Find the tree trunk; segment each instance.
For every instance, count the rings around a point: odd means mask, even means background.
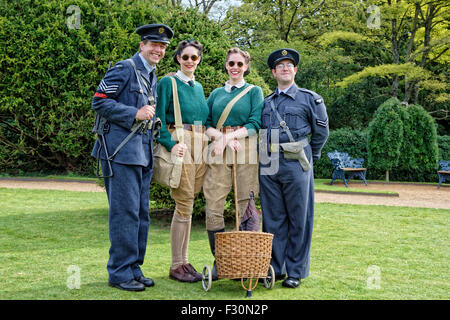
[[[385,176],[386,182],[389,182],[389,170],[386,170],[386,172]]]
[[[391,22],[392,28],[392,36],[391,40],[393,55],[393,62],[396,64],[400,64],[399,53],[398,46],[399,48],[398,38],[397,21],[394,17]],[[393,97],[397,97],[398,95],[399,79],[398,75],[394,76],[393,82],[391,90],[391,94]]]
[[[411,61],[411,57],[410,56],[413,48],[415,36],[417,29],[419,13],[421,9],[420,4],[421,3],[416,3],[415,6],[415,14],[413,22],[413,25],[409,41],[405,58],[406,62],[410,62]],[[409,82],[407,77],[405,74],[405,91],[404,102],[409,103],[414,90],[415,90],[417,86],[414,82],[412,83]],[[415,103],[416,103],[416,99],[414,99]]]

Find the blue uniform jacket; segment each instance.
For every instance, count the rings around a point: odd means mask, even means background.
[[[280,122],[270,106],[270,100],[273,99],[278,112],[289,128],[295,140],[298,141],[310,136],[310,144],[312,152],[312,159],[315,161],[319,159],[321,155],[321,150],[325,143],[329,135],[328,118],[325,105],[321,96],[314,92],[309,90],[297,87],[295,82],[286,93],[279,95],[275,92],[265,98],[262,114],[262,129],[267,129],[268,136],[266,141],[271,142],[270,135],[272,129],[279,129],[279,143],[289,142],[289,136],[280,127]]]
[[[118,61],[112,68],[110,68],[106,73],[99,85],[92,101],[92,107],[98,114],[107,120],[107,124],[105,128],[104,133],[108,155],[112,155],[118,146],[128,135],[135,121],[137,110],[148,103],[148,93],[143,81],[140,82],[144,93],[141,94],[139,84],[134,70],[129,60]],[[152,132],[149,130],[143,133],[137,132],[120,150],[113,160],[115,162],[120,164],[145,166],[152,165]],[[137,52],[131,59],[133,60],[139,73],[147,80],[148,87],[152,89],[153,94],[156,100],[156,77],[153,71],[151,76],[146,70]],[[106,161],[105,146],[100,146],[101,141],[98,138],[90,155],[97,157],[98,149],[100,148],[99,158]]]

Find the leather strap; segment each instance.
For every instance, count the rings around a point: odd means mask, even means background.
[[[275,112],[277,118],[279,122],[280,127],[282,128],[284,132],[286,132],[289,138],[290,142],[295,142],[295,140],[289,128],[284,120],[282,119],[275,106],[272,98],[270,101],[270,105],[273,112]]]
[[[216,125],[216,130],[220,130],[225,122],[232,108],[237,101],[247,93],[254,87],[254,85],[250,85],[241,92],[234,98],[229,102],[223,111]]]
[[[170,78],[172,82],[172,90],[174,109],[175,125],[175,129],[177,137],[179,142],[184,143],[184,129],[183,125],[182,120],[180,105],[178,95],[177,86],[176,81],[174,77],[170,77]]]

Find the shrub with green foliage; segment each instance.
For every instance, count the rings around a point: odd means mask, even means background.
[[[395,171],[393,177],[406,181],[433,181],[435,176],[435,171],[437,167],[438,155],[439,151],[437,141],[437,127],[435,121],[423,107],[418,105],[409,105],[408,107],[401,105],[398,110],[399,114],[402,119],[404,133],[402,149],[398,167]]]
[[[368,147],[368,151],[369,165],[376,169],[387,171],[386,178],[388,181],[388,171],[395,169],[394,177],[398,180],[417,181],[425,181],[430,179],[425,177],[437,168],[438,150],[436,124],[434,119],[420,105],[414,105],[404,106],[397,98],[391,98],[381,105],[376,112],[372,121],[369,126]]]
[[[437,139],[439,154],[438,159],[441,160],[450,160],[450,136],[448,135],[444,135],[446,136],[438,136]]]
[[[368,164],[373,168],[386,171],[386,181],[389,181],[389,171],[397,166],[400,158],[403,142],[403,124],[398,111],[400,104],[399,100],[395,98],[391,98],[382,104],[375,113],[373,118],[368,127],[368,143],[367,147],[368,151]]]
[[[138,26],[150,23],[165,23],[173,28],[175,35],[157,71],[159,78],[177,68],[172,58],[178,42],[185,39],[197,39],[204,45],[204,58],[196,74],[196,79],[203,84],[206,96],[217,86],[222,86],[227,77],[223,70],[225,54],[231,45],[218,24],[193,10],[186,10],[182,8],[162,7],[151,1],[61,0],[13,0],[0,2],[0,119],[0,170],[13,173],[19,171],[73,172],[93,174],[95,161],[89,156],[96,136],[91,132],[95,116],[91,106],[92,97],[109,64],[128,58],[138,51],[140,37],[133,32]],[[258,75],[255,69],[247,80],[268,89]]]
[[[436,169],[438,155],[437,136],[436,125],[434,120],[424,108],[418,105],[410,105],[407,107],[400,108],[405,110],[408,116],[403,122],[404,132],[404,141],[402,151],[403,156],[400,165],[401,168],[407,170],[417,170],[421,169],[426,170]]]

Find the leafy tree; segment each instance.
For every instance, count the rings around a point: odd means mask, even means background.
[[[399,165],[402,169],[409,171],[423,171],[436,169],[437,165],[438,155],[437,137],[435,121],[420,105],[410,105],[406,107],[402,106],[400,109],[407,115],[403,121],[404,133],[404,141],[401,153],[402,155]]]
[[[389,82],[391,90],[390,95],[402,99],[407,103],[419,103],[420,93],[424,91],[422,101],[430,112],[443,120],[448,119],[449,87],[446,74],[442,73],[443,67],[450,59],[449,47],[450,37],[446,26],[448,25],[449,9],[448,1],[388,0],[369,2],[377,6],[378,4],[381,16],[379,28],[364,28],[361,32],[349,32],[335,31],[324,34],[320,39],[321,45],[328,46],[342,40],[360,45],[365,43],[386,48],[391,55],[386,59],[382,59],[375,65],[365,66],[359,71],[346,77],[336,84],[339,86],[345,88],[368,77],[375,77],[382,78]]]
[[[391,98],[381,105],[377,110],[372,121],[369,126],[368,141],[368,152],[369,162],[374,168],[381,169],[390,170],[395,167],[397,171],[403,172],[399,176],[406,176],[415,180],[423,180],[423,173],[435,170],[437,166],[438,156],[438,152],[436,125],[434,120],[420,105],[406,105],[395,98]],[[388,181],[390,172],[386,172],[386,180]]]
[[[385,170],[386,174],[386,181],[389,182],[389,171],[398,165],[403,143],[403,124],[397,110],[400,104],[399,100],[395,98],[391,98],[382,104],[375,113],[373,118],[368,127],[368,143],[367,147],[368,153],[368,162],[370,166],[381,170]]]
[[[286,42],[301,40],[314,39],[318,34],[322,33],[324,28],[335,23],[330,23],[331,13],[333,6],[337,6],[342,1],[330,0],[285,0],[281,1],[265,0],[243,0],[243,4],[239,7],[233,8],[228,11],[227,17],[224,21],[224,27],[231,36],[233,36],[240,45],[251,47],[256,47],[262,43],[274,40],[282,40]]]

